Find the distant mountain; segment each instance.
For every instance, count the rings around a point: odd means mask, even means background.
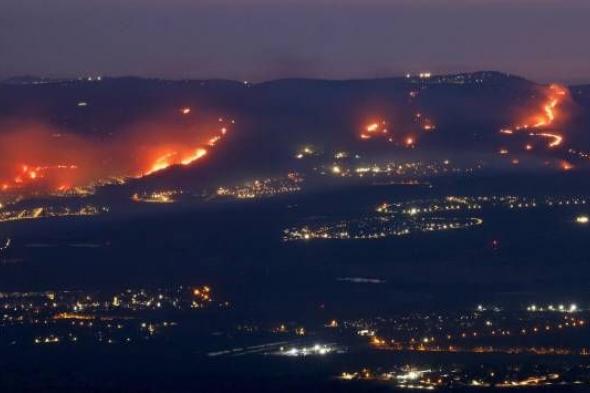
[[[2,80],[0,80],[0,84],[24,85],[33,84],[54,83],[58,83],[66,81],[71,81],[71,79],[49,78],[45,77],[41,77],[29,75],[24,75],[22,76],[17,76],[9,78]]]
[[[236,130],[215,148],[206,164],[195,165],[195,170],[205,178],[213,176],[230,176],[237,171],[264,172],[282,171],[294,167],[294,155],[302,146],[312,145],[325,152],[347,150],[382,156],[407,154],[404,144],[407,138],[416,138],[416,147],[411,153],[426,155],[438,151],[456,154],[495,154],[500,146],[512,143],[499,138],[498,131],[517,123],[526,113],[543,110],[546,87],[517,76],[491,71],[447,75],[419,75],[374,79],[343,80],[283,79],[255,84],[223,80],[179,80],[145,79],[132,77],[71,80],[51,80],[28,77],[14,78],[0,84],[0,119],[25,119],[46,123],[61,130],[97,138],[108,138],[135,124],[161,120],[180,122],[179,109],[191,108],[193,114],[213,118],[221,116],[238,120]],[[587,132],[589,121],[590,86],[571,87],[573,101],[559,111],[567,114],[567,141],[578,146],[590,146],[590,138]],[[359,136],[368,123],[385,121],[393,142],[384,137],[364,140]],[[180,172],[191,178],[196,175],[183,167]],[[514,148],[523,149],[519,138]],[[431,123],[433,130],[425,130],[425,125]]]

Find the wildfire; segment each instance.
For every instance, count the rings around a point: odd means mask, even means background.
[[[564,160],[560,162],[560,168],[564,171],[568,171],[573,169],[575,167],[572,164]]]
[[[161,170],[165,169],[174,164],[173,160],[176,155],[177,157],[177,152],[170,152],[158,157],[154,163],[151,168],[146,174],[148,175]]]
[[[543,104],[541,113],[537,114],[532,117],[534,121],[532,127],[537,128],[550,127],[556,119],[558,114],[557,111],[558,106],[563,100],[567,94],[567,90],[565,88],[555,84],[549,86],[547,94],[547,101]],[[525,124],[520,127],[523,128],[528,128],[529,124]]]
[[[38,123],[14,122],[7,122],[0,124],[1,131],[0,136],[0,192],[65,192],[73,188],[95,186],[111,179],[124,182],[126,178],[147,176],[173,166],[188,166],[208,155],[229,133],[233,120],[227,121],[221,119],[199,128],[165,118],[139,124],[123,130],[109,140],[97,140],[60,132],[59,141],[54,137],[56,130]],[[186,108],[182,108],[180,115],[186,114]]]
[[[34,166],[26,164],[22,164],[19,169],[15,171],[16,173],[10,181],[3,182],[1,188],[4,191],[17,186],[21,187],[33,182],[38,181],[50,176],[56,176],[57,172],[71,171],[79,169],[77,165],[68,165],[64,164],[60,165],[44,166]]]
[[[546,94],[547,98],[538,112],[528,118],[530,120],[511,128],[500,129],[500,133],[509,135],[517,131],[533,129],[546,129],[553,126],[559,115],[558,108],[568,94],[567,89],[556,84],[552,84],[547,89]],[[554,148],[562,144],[564,137],[555,131],[550,132],[530,132],[529,135],[533,136],[551,139],[547,147]]]
[[[394,137],[386,121],[374,121],[365,125],[360,131],[359,136],[361,140],[367,140],[379,138],[386,139],[390,144],[397,140],[397,145],[404,147],[415,147],[416,143],[416,138],[412,136],[405,136]],[[416,112],[413,117],[413,122],[416,123],[412,130],[407,130],[407,132],[415,133],[419,130],[429,133],[433,132],[437,127],[433,120],[425,116],[420,112]]]
[[[171,150],[157,156],[150,166],[149,165],[148,170],[140,174],[140,177],[152,174],[163,170],[175,165],[187,166],[200,159],[206,156],[209,151],[203,147],[198,147],[185,151]],[[223,127],[219,130],[220,134],[208,139],[207,145],[211,147],[215,146],[220,139],[227,133],[227,127]]]
[[[369,123],[360,134],[360,138],[366,140],[375,137],[388,134],[387,123],[386,121],[377,122]]]
[[[203,148],[197,148],[194,153],[191,155],[182,160],[181,163],[183,165],[188,165],[197,160],[203,157],[207,154],[207,150]]]
[[[366,127],[367,132],[374,132],[378,130],[379,124],[377,123],[372,123]]]
[[[551,140],[548,145],[549,148],[554,148],[558,146],[562,143],[563,139],[564,138],[560,135],[551,133],[530,133],[529,135],[533,136],[537,136],[547,138]]]
[[[210,138],[207,144],[210,146],[215,146],[215,145],[221,138],[221,136],[217,136]]]

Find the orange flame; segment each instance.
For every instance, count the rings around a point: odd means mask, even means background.
[[[538,136],[546,138],[551,139],[551,140],[548,145],[549,148],[554,148],[558,146],[563,143],[563,138],[562,136],[558,134],[548,133],[531,133],[528,135],[534,136]]]
[[[514,130],[527,130],[531,128],[538,129],[546,129],[552,126],[559,116],[558,108],[568,94],[568,90],[566,88],[556,84],[551,84],[546,91],[546,99],[539,111],[539,112],[529,117],[529,121],[524,122],[514,127]],[[554,148],[562,144],[564,137],[559,133],[555,131],[549,132],[532,132],[528,135],[535,136],[551,139],[547,147]],[[513,134],[513,129],[506,128],[499,131],[503,134]]]
[[[187,166],[203,158],[228,135],[231,123],[222,119],[214,123],[214,132],[202,132],[185,123],[166,118],[139,124],[122,131],[107,141],[97,140],[60,132],[59,141],[54,136],[57,130],[37,123],[9,121],[0,123],[0,191],[9,192],[13,190],[26,193],[30,191],[65,191],[72,188],[89,186],[116,176],[120,180],[130,177],[141,177],[158,172],[175,165]]]
[[[572,164],[564,160],[563,159],[560,163],[560,168],[564,171],[568,171],[573,169],[574,167]]]
[[[366,125],[363,130],[359,135],[361,139],[366,140],[371,139],[374,135],[376,137],[388,134],[387,123],[386,121],[379,121],[377,122],[373,122]]]

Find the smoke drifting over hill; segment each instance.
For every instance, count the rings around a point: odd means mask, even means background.
[[[0,188],[4,190],[32,188],[45,191],[64,191],[77,186],[86,186],[97,181],[115,177],[139,177],[151,174],[173,165],[188,165],[204,157],[229,131],[229,123],[220,118],[215,124],[185,125],[163,119],[152,118],[148,121],[138,122],[113,136],[101,138],[93,137],[85,137],[72,133],[65,132],[43,123],[17,120],[6,121],[0,124]],[[181,111],[180,116],[190,115],[189,111]]]

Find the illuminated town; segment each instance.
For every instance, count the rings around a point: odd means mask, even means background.
[[[536,200],[538,198],[507,195],[473,196],[449,196],[439,199],[410,200],[396,203],[383,203],[376,207],[375,212],[360,218],[352,218],[331,223],[284,229],[284,241],[297,240],[337,239],[344,240],[380,239],[393,236],[405,236],[413,234],[473,228],[484,224],[485,220],[479,214],[496,209],[503,209],[514,210],[539,208],[566,208],[586,205],[587,197],[547,197]],[[580,224],[588,223],[588,217],[583,214],[571,219]]]
[[[59,217],[82,216],[94,216],[108,213],[108,208],[91,205],[85,205],[77,208],[63,207],[56,207],[52,206],[32,208],[19,210],[0,210],[0,223],[3,222],[40,219],[44,218]]]
[[[149,192],[135,193],[131,196],[131,200],[138,203],[144,203],[167,204],[179,202],[200,201],[209,201],[217,199],[233,199],[237,200],[246,199],[271,198],[283,194],[287,194],[301,191],[301,185],[303,178],[299,173],[290,173],[285,176],[270,177],[247,181],[239,184],[231,184],[218,187],[214,193],[206,190],[202,190],[197,193],[188,193],[181,190],[165,190]]]
[[[229,186],[221,186],[216,189],[216,197],[239,199],[251,199],[258,198],[273,197],[280,194],[297,192],[301,190],[300,182],[303,183],[303,177],[297,173],[291,173],[284,177],[266,178],[259,180],[249,181],[239,185]]]
[[[400,366],[387,370],[379,369],[373,370],[365,368],[352,372],[343,372],[339,378],[344,381],[354,381],[374,382],[400,389],[407,389],[430,390],[468,387],[479,388],[513,388],[534,387],[588,385],[590,376],[588,368],[582,367],[538,367],[533,366],[523,370],[518,367],[506,367],[492,366],[481,369],[446,368],[442,367],[436,368],[422,368],[406,366]]]
[[[330,175],[338,177],[377,178],[381,177],[385,178],[392,177],[411,177],[422,178],[432,176],[441,176],[447,174],[470,174],[482,169],[482,165],[478,164],[471,166],[460,166],[454,165],[448,160],[443,160],[439,162],[424,162],[420,161],[414,162],[392,162],[380,164],[376,163],[370,164],[362,164],[353,166],[349,166],[345,164],[336,163],[319,168],[318,171],[321,175]]]
[[[178,319],[210,307],[229,308],[229,302],[217,303],[214,299],[210,286],[182,287],[171,289],[127,289],[120,292],[82,291],[9,292],[0,294],[1,325],[5,334],[1,340],[4,345],[82,344],[87,343],[121,344],[141,340],[149,340],[162,333],[174,329],[178,324]]]

